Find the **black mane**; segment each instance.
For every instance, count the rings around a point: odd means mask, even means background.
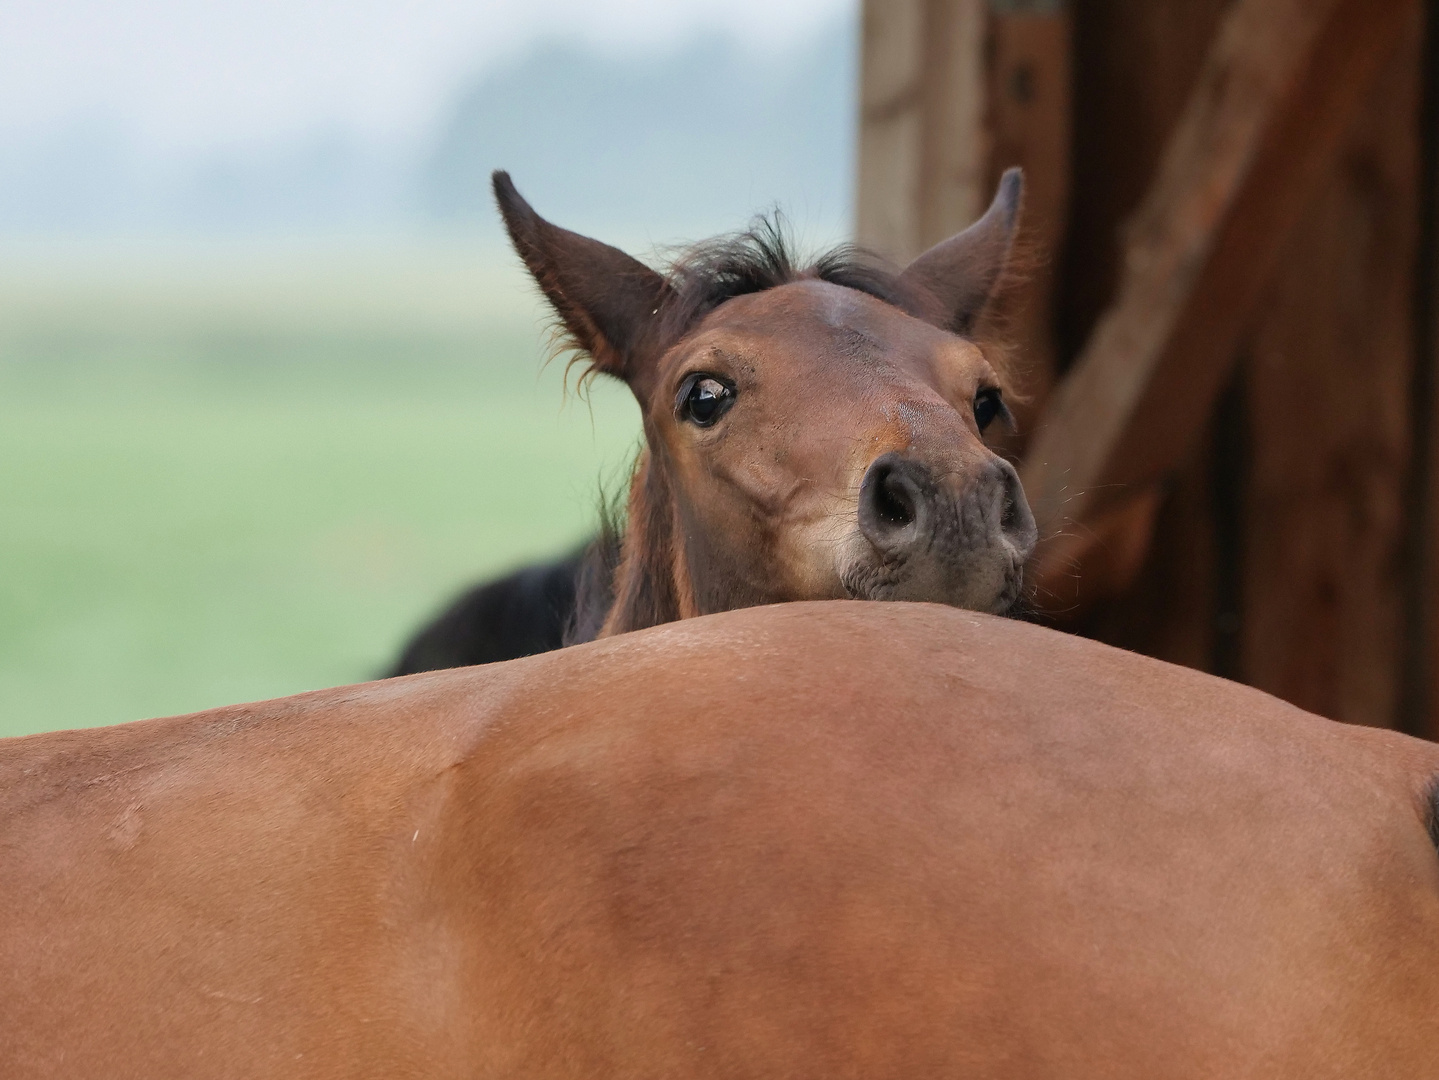
[[[847,244],[829,250],[804,267],[795,253],[783,218],[777,212],[757,218],[747,230],[698,243],[683,252],[670,268],[667,280],[672,291],[664,309],[666,335],[671,342],[690,330],[701,319],[728,300],[801,280],[819,280],[862,292],[900,308],[908,309],[897,271],[881,258],[862,248]]]

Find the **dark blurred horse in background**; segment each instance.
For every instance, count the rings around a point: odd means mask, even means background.
[[[578,581],[589,550],[587,546],[556,561],[526,566],[494,581],[478,584],[465,592],[410,639],[389,675],[399,675],[513,659],[561,648],[565,643],[566,632],[575,617]]]

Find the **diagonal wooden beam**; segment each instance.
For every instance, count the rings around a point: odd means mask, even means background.
[[[1394,46],[1414,0],[1236,0],[1224,21],[1148,193],[1124,231],[1122,271],[1115,298],[1050,402],[1020,471],[1043,538],[1029,573],[1041,598],[1066,599],[1085,535],[1130,500],[1152,498],[1154,488],[1191,450],[1230,371],[1241,334],[1307,199],[1323,178],[1362,102],[1362,91]]]

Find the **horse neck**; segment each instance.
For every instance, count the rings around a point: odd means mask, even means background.
[[[698,614],[676,518],[676,510],[666,470],[655,463],[648,449],[639,460],[631,486],[627,507],[627,522],[614,580],[613,603],[597,635],[603,637],[673,621]]]

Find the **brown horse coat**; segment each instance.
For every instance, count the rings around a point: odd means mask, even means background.
[[[1054,1077],[1059,1078],[1434,1077],[1439,1059],[1439,859],[1425,830],[1439,747],[1317,719],[1252,690],[1046,630],[935,605],[839,603],[763,607],[697,619],[512,663],[427,675],[108,729],[37,736],[0,743],[0,1077]]]

